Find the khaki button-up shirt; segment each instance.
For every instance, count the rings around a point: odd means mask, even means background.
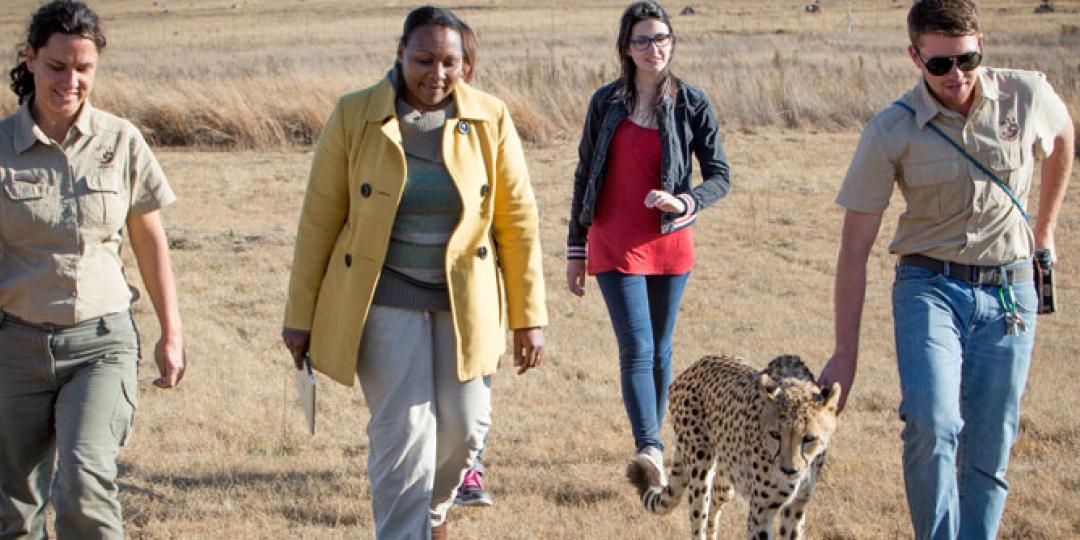
[[[129,122],[85,104],[65,140],[58,143],[45,135],[31,117],[28,99],[15,114],[0,121],[0,309],[29,322],[68,325],[130,308],[132,290],[125,279],[120,254],[122,230],[129,214],[141,214],[165,207],[176,199],[164,174],[140,132]]]
[[[1052,152],[1055,137],[1063,129],[1068,110],[1040,72],[979,68],[974,105],[966,118],[943,107],[930,93],[922,80],[900,99],[917,111],[915,115],[894,104],[875,116],[864,130],[836,202],[851,210],[879,214],[887,208],[894,184],[899,186],[906,204],[889,251],[900,255],[917,253],[962,264],[1001,265],[1032,256],[1034,248],[1033,232],[1006,192],[927,125],[931,121],[1007,185],[1026,207],[1035,161]]]

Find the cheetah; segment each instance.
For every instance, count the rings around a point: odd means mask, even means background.
[[[801,539],[806,508],[824,460],[829,440],[835,430],[840,387],[838,382],[822,390],[815,382],[812,374],[798,356],[787,355],[774,358],[765,370],[755,371],[743,358],[706,356],[694,363],[675,379],[670,390],[670,412],[677,440],[669,482],[662,485],[662,472],[640,455],[628,464],[627,477],[638,491],[646,511],[667,515],[678,503],[689,486],[692,539],[717,538],[720,511],[736,490],[748,503],[747,538],[772,540],[779,514],[779,538]]]

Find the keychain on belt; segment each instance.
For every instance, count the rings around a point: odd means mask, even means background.
[[[1006,336],[1019,335],[1024,335],[1027,331],[1027,326],[1018,310],[1015,300],[1012,285],[1003,285],[998,288],[1000,302],[1005,312]]]

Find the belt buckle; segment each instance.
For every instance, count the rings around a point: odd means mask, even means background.
[[[996,267],[982,267],[974,266],[972,269],[972,283],[975,285],[996,285],[1000,284],[1001,273],[1001,269]]]

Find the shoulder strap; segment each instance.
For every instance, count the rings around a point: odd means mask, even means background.
[[[1007,185],[1003,182],[988,168],[972,156],[959,144],[952,139],[947,135],[931,121],[926,124],[937,134],[965,157],[981,171],[986,174],[1007,194],[1026,221],[1029,221],[1029,217],[1022,204],[1018,198]],[[909,105],[899,100],[892,103],[908,111],[912,116],[916,116],[916,111]]]

